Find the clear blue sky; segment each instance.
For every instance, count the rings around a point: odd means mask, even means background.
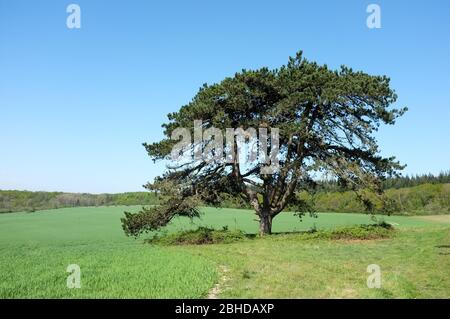
[[[42,1],[0,0],[0,189],[52,190],[82,192],[117,192],[142,190],[141,185],[160,173],[164,165],[153,165],[140,143],[154,141],[162,137],[161,125],[169,112],[175,111],[192,98],[201,84],[215,82],[243,68],[278,67],[297,51],[302,49],[306,58],[337,67],[342,64],[374,74],[385,74],[391,77],[393,87],[399,95],[398,106],[408,106],[410,110],[394,127],[383,127],[378,135],[383,155],[396,155],[401,162],[408,164],[405,173],[437,173],[450,167],[450,1],[336,1],[213,1],[209,0],[197,1]],[[368,29],[366,25],[366,6],[374,2],[381,6],[382,29]],[[66,6],[75,2],[81,6],[81,29],[71,30],[66,27]]]

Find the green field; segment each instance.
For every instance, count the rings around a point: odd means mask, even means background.
[[[217,283],[215,294],[221,297],[251,298],[262,297],[287,298],[334,297],[420,298],[425,297],[448,298],[450,294],[450,225],[448,216],[436,218],[426,218],[394,216],[384,218],[399,229],[394,238],[382,240],[358,241],[303,240],[296,234],[286,234],[228,244],[167,247],[144,244],[142,239],[127,238],[122,232],[120,221],[124,210],[138,211],[139,207],[99,207],[95,208],[70,208],[27,213],[0,214],[0,298],[70,298],[77,297],[100,298],[205,298]],[[253,213],[245,210],[204,208],[203,219],[192,224],[188,219],[177,219],[168,227],[168,231],[195,228],[199,225],[241,229],[248,233],[256,233],[258,226]],[[372,222],[367,215],[322,213],[318,218],[304,217],[302,222],[290,213],[283,213],[274,220],[274,232],[288,232],[311,229],[314,225],[317,229]],[[366,285],[366,266],[374,263],[380,265],[382,272],[382,289],[368,289]],[[77,263],[81,268],[82,289],[67,289],[66,284],[66,266]]]

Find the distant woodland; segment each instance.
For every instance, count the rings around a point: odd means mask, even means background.
[[[157,194],[149,192],[135,192],[112,194],[67,193],[59,192],[39,192],[8,190],[0,190],[0,213],[17,212],[32,212],[40,210],[68,207],[95,206],[140,205],[158,205],[159,201]],[[412,215],[433,214],[450,214],[450,171],[434,175],[429,174],[425,175],[407,176],[386,179],[384,183],[385,193],[391,204],[391,212],[395,214],[408,214]],[[336,181],[319,181],[313,195],[303,192],[296,195],[312,204],[317,212],[363,212],[365,208],[353,191],[347,189]],[[233,208],[249,208],[246,203],[225,194],[221,206]],[[381,212],[381,208],[375,204],[373,212]]]

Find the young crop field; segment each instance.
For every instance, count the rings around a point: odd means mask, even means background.
[[[391,239],[345,241],[347,240],[304,239],[295,232],[313,229],[327,229],[348,225],[373,223],[370,217],[364,214],[319,213],[317,218],[306,216],[302,220],[290,213],[282,213],[274,222],[273,231],[280,234],[264,238],[246,239],[235,243],[194,246],[163,246],[144,243],[145,237],[137,239],[126,237],[121,228],[120,220],[124,210],[137,211],[139,207],[93,207],[60,209],[27,213],[0,214],[0,298],[204,298],[208,297],[265,298],[308,298],[312,297],[351,298],[364,297],[387,298],[420,298],[424,297],[443,298],[450,294],[450,220],[446,216],[421,218],[400,216],[382,217],[386,221],[399,229]],[[250,234],[256,234],[259,226],[250,210],[203,208],[203,219],[192,222],[188,219],[177,218],[166,229],[167,233],[205,226],[221,229],[226,226],[231,230],[238,229]],[[379,264],[382,272],[382,289],[368,289],[366,283],[368,264]],[[67,266],[75,263],[81,268],[81,288],[70,289],[66,287]]]

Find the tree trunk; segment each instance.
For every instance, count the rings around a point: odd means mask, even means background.
[[[272,217],[268,214],[262,214],[260,217],[260,236],[269,235],[271,234],[272,224]]]

